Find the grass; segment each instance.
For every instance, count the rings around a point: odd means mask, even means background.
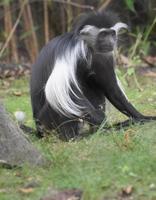
[[[100,131],[83,139],[66,143],[59,140],[53,136],[49,136],[39,141],[35,136],[30,136],[30,138],[37,147],[44,153],[46,157],[52,161],[52,164],[44,168],[34,168],[26,165],[21,168],[16,168],[11,170],[0,168],[0,200],[7,200],[13,199],[20,200],[37,200],[47,194],[49,190],[71,188],[78,188],[82,189],[84,193],[83,198],[85,200],[119,199],[122,189],[130,185],[134,188],[132,193],[133,199],[140,200],[156,200],[156,122],[151,122],[144,125],[138,125],[130,127],[127,131],[122,130],[117,132],[115,131],[104,133]],[[30,126],[34,126],[31,113],[31,109],[29,96],[28,81],[27,77],[22,79],[11,81],[9,86],[5,86],[4,82],[0,81],[0,96],[2,96],[7,109],[12,115],[16,110],[21,110],[25,112],[27,117],[25,123]],[[156,98],[155,83],[147,79],[142,82],[147,83],[143,85],[144,90],[142,92],[138,92],[136,88],[128,88],[128,97],[140,111],[146,114],[156,115]],[[21,189],[31,182],[37,182],[37,186],[23,192]],[[123,116],[116,111],[112,111],[112,116],[116,116],[115,120],[118,118],[123,120]],[[20,95],[16,96],[18,92]]]

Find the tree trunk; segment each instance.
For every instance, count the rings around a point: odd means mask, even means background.
[[[27,163],[33,165],[33,166],[38,165],[42,166],[46,164],[47,162],[46,160],[40,152],[27,140],[24,134],[20,128],[16,125],[6,112],[0,101],[0,158],[1,162],[5,161],[4,162],[12,166],[16,166],[21,165],[24,163]]]
[[[7,36],[8,38],[8,36],[12,30],[13,28],[13,24],[12,17],[11,6],[9,2],[8,4],[4,4],[5,21],[5,31]],[[17,35],[13,34],[9,44],[8,49],[11,49],[11,51],[7,53],[10,53],[11,57],[10,55],[12,61],[16,63],[20,62],[19,61],[18,52],[17,47],[16,36]]]

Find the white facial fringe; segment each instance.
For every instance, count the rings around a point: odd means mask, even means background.
[[[82,107],[78,105],[71,99],[70,95],[74,96],[74,98],[79,98],[75,93],[72,88],[71,85],[72,85],[81,93],[82,93],[77,80],[76,75],[77,60],[80,58],[86,59],[87,49],[86,44],[85,46],[84,41],[80,40],[76,44],[73,48],[67,48],[64,54],[61,58],[56,58],[55,64],[52,72],[46,84],[45,88],[45,92],[46,98],[49,103],[53,109],[62,114],[68,117],[70,117],[73,115],[80,117],[82,114]]]
[[[113,27],[109,28],[113,30],[116,32],[117,35],[118,33],[120,30],[120,29],[124,29],[122,28],[127,29],[128,29],[128,25],[124,23],[120,22],[116,23]]]
[[[110,29],[114,30],[116,33],[117,36],[119,32],[121,29],[128,29],[128,25],[124,23],[120,22],[117,23],[112,27],[109,28]],[[108,28],[101,28],[99,31],[100,32],[107,30]]]

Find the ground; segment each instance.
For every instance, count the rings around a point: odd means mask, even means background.
[[[67,142],[63,142],[51,135],[39,140],[33,135],[28,136],[37,148],[41,150],[48,159],[52,161],[50,165],[44,168],[34,168],[26,165],[21,168],[8,169],[0,168],[0,200],[7,200],[13,199],[20,200],[37,200],[47,194],[51,190],[73,188],[81,189],[85,200],[125,199],[148,200],[156,200],[156,122],[151,122],[144,125],[137,125],[129,127],[127,130],[103,132],[100,128],[96,133],[86,138],[74,141]],[[0,95],[4,101],[5,106],[14,119],[13,113],[18,110],[26,112],[26,119],[25,124],[34,128],[32,117],[29,94],[29,86],[28,82],[29,77],[26,77],[10,81],[6,80],[0,81]],[[135,84],[128,88],[126,92],[131,102],[143,113],[147,115],[156,115],[156,80],[147,78],[139,78],[139,82],[143,90],[139,91]],[[115,110],[110,116],[114,122],[125,118]]]

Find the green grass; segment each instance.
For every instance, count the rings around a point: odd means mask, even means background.
[[[83,139],[66,143],[59,140],[54,136],[49,136],[41,140],[31,136],[29,137],[37,147],[44,153],[46,157],[52,161],[52,164],[44,168],[33,168],[30,166],[23,166],[23,167],[10,170],[0,168],[0,200],[9,200],[13,199],[20,200],[38,200],[43,196],[51,189],[79,188],[83,190],[85,200],[95,200],[110,199],[110,200],[119,198],[122,188],[132,185],[134,189],[131,195],[137,200],[156,200],[156,123],[152,122],[144,125],[138,125],[130,127],[127,131],[122,130],[117,132],[113,131],[105,133],[100,131]],[[0,95],[3,97],[4,103],[8,111],[12,114],[19,109],[26,113],[26,124],[30,126],[34,126],[32,118],[29,95],[28,82],[27,78],[22,78],[22,79],[11,81],[10,86],[5,88],[1,80],[0,85]],[[128,88],[128,97],[140,111],[146,114],[156,115],[156,85],[151,81],[147,80],[146,84],[143,86],[144,90],[140,92],[134,87],[132,88]],[[22,193],[19,189],[33,181],[35,181],[39,184],[29,193]],[[122,120],[124,117],[113,109],[112,116],[116,115],[115,122],[118,119]],[[14,93],[21,91],[21,96],[15,96]]]

